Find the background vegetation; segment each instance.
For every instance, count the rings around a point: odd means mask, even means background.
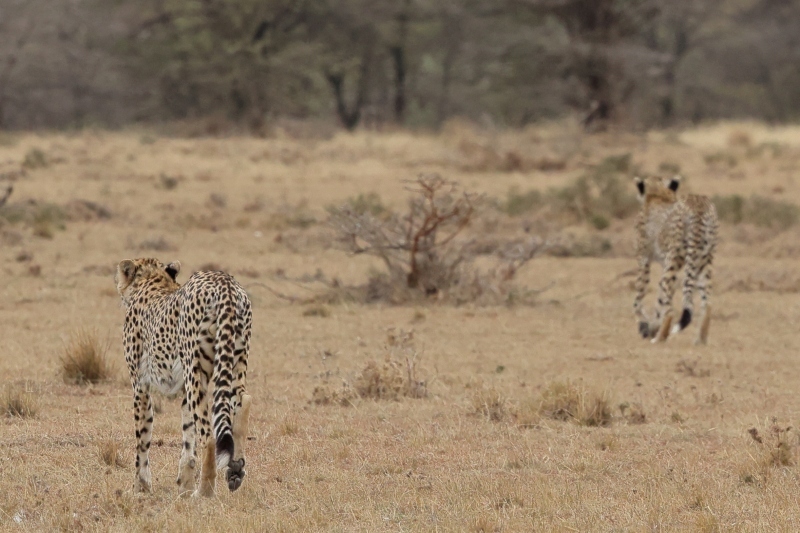
[[[300,0],[5,0],[0,7],[0,128],[15,129],[95,125],[116,126],[131,122],[204,118],[207,134],[233,122],[262,133],[279,119],[314,119],[348,127],[400,124],[413,127],[437,127],[451,116],[463,116],[491,125],[518,126],[575,112],[592,128],[609,120],[632,126],[651,127],[721,118],[753,117],[773,122],[795,121],[800,113],[800,48],[800,3],[783,0]]]

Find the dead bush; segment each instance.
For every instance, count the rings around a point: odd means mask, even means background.
[[[38,414],[39,408],[39,397],[31,389],[27,383],[22,385],[8,385],[3,389],[2,396],[0,396],[0,407],[6,416],[24,418],[33,418]]]
[[[457,239],[459,235],[471,222],[479,197],[460,190],[456,184],[449,182],[434,174],[421,176],[408,186],[412,194],[407,214],[391,213],[377,217],[367,211],[356,210],[349,204],[331,209],[329,223],[337,234],[337,240],[350,254],[367,254],[381,258],[387,271],[374,273],[362,291],[365,301],[387,300],[396,303],[432,296],[458,304],[470,301],[493,303],[507,302],[512,289],[509,283],[518,269],[534,257],[543,248],[543,242],[536,238],[511,243],[497,254],[499,264],[484,271],[476,270],[474,263],[477,254],[470,241]]]
[[[65,346],[60,359],[62,376],[65,382],[82,385],[90,383],[97,383],[110,379],[114,373],[114,369],[107,355],[109,348],[109,341],[100,341],[96,332],[86,329],[79,329]]]

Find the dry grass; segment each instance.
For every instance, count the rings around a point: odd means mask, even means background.
[[[568,381],[564,382],[554,382],[548,385],[542,393],[538,405],[538,412],[543,417],[563,421],[571,421],[584,426],[607,426],[611,424],[613,418],[610,398],[608,392],[599,392],[587,389],[583,384]]]
[[[73,334],[68,343],[64,346],[60,361],[61,366],[60,372],[65,382],[82,385],[99,383],[111,379],[115,373],[115,368],[108,356],[109,342],[100,340],[96,332],[88,329],[80,329]]]
[[[24,418],[32,418],[36,417],[40,409],[40,402],[38,394],[32,391],[27,383],[23,385],[6,385],[3,389],[0,399],[0,408],[5,416]]]
[[[123,445],[117,439],[104,439],[97,444],[98,455],[103,464],[118,468],[123,468],[127,466],[120,451]]]
[[[490,421],[497,422],[504,420],[508,414],[506,397],[494,387],[485,387],[481,386],[475,390],[471,397],[471,411],[472,413],[485,418]]]
[[[355,298],[342,289],[337,302],[298,303],[338,279],[342,288],[362,285],[383,264],[368,255],[348,256],[332,246],[323,226],[268,228],[272,214],[304,204],[308,215],[323,221],[327,208],[375,191],[388,212],[404,212],[408,195],[401,179],[420,171],[437,172],[488,198],[505,198],[508,191],[565,189],[609,156],[631,153],[630,167],[648,172],[679,161],[689,192],[718,196],[764,197],[800,206],[800,189],[793,172],[800,160],[800,129],[742,125],[632,135],[613,132],[587,136],[561,123],[521,131],[478,134],[478,144],[522,156],[521,171],[478,170],[480,153],[462,154],[454,133],[360,132],[317,140],[159,137],[141,143],[145,133],[14,134],[14,144],[0,146],[0,159],[17,169],[31,148],[42,149],[50,163],[17,180],[6,208],[36,202],[64,206],[68,227],[47,240],[34,236],[27,221],[0,226],[0,330],[6,347],[0,360],[3,388],[26,381],[40,408],[33,418],[1,417],[0,529],[27,531],[194,531],[332,531],[794,531],[800,519],[797,435],[800,396],[797,286],[798,224],[783,231],[750,223],[723,223],[715,267],[714,315],[708,346],[693,346],[697,325],[658,346],[640,340],[631,311],[635,265],[631,219],[609,218],[610,226],[599,231],[588,219],[567,228],[576,243],[607,238],[613,248],[601,258],[543,254],[515,273],[517,287],[548,288],[529,306],[454,304],[435,295],[402,306]],[[220,265],[239,276],[253,302],[254,320],[247,386],[254,399],[246,450],[248,475],[241,489],[231,494],[220,482],[216,499],[180,499],[174,481],[181,444],[180,402],[164,402],[155,420],[151,459],[153,494],[132,494],[134,439],[130,385],[119,378],[80,388],[56,380],[63,339],[79,323],[110,333],[109,359],[122,364],[120,329],[124,315],[112,281],[115,263],[136,253],[137,244],[162,235],[180,252],[147,251],[164,260],[181,259],[186,276],[206,264]],[[471,243],[477,269],[489,269],[506,243],[550,234],[545,209],[518,217],[488,209],[458,236]],[[391,385],[397,372],[407,381],[406,357],[415,362],[413,382],[425,381],[425,400],[360,398],[354,384],[367,368]],[[593,425],[550,418],[539,408],[556,383],[583,389],[587,413],[594,411]],[[106,207],[113,217],[73,217],[67,207],[74,198]],[[118,442],[123,466],[106,465],[98,446],[106,439]],[[737,166],[707,165],[702,156],[718,150],[734,154]],[[580,411],[570,395],[550,394],[563,405],[547,412]],[[728,145],[732,128],[748,131],[750,147]],[[320,304],[332,311],[328,318],[302,317],[303,310]],[[174,191],[160,188],[158,176],[181,177]],[[303,297],[293,303],[278,297],[258,284]],[[562,159],[564,167],[532,168],[547,157]],[[414,326],[413,345],[407,349],[400,330]],[[210,200],[212,194],[225,195],[225,208]],[[32,264],[41,265],[40,277],[28,274]],[[502,404],[502,420],[489,421]],[[747,433],[755,425],[761,444]],[[257,281],[239,273],[261,272]],[[387,354],[396,366],[384,371]]]

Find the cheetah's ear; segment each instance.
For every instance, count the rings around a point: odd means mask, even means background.
[[[118,273],[123,278],[119,281],[124,280],[128,282],[132,280],[136,273],[137,268],[135,264],[132,260],[127,259],[122,261],[118,264]]]
[[[635,177],[635,183],[640,197],[643,197],[645,193],[645,184],[643,179],[639,177]]]
[[[678,190],[681,181],[681,177],[680,175],[676,175],[669,181],[668,188],[674,192]]]
[[[166,266],[166,270],[167,274],[171,277],[173,281],[176,281],[177,274],[180,272],[181,264],[179,261],[174,261]]]

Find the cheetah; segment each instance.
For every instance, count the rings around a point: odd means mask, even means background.
[[[717,241],[718,219],[715,207],[707,196],[691,195],[679,199],[676,194],[680,184],[680,175],[670,179],[652,178],[644,179],[636,178],[636,185],[642,207],[636,222],[638,267],[634,308],[640,334],[653,342],[664,342],[671,333],[676,333],[687,327],[693,319],[693,291],[697,285],[701,296],[701,318],[696,344],[706,344],[711,317],[710,295],[712,287],[712,264]],[[649,280],[651,260],[662,264],[663,272],[659,285],[655,321],[650,323],[643,309],[643,299]],[[679,321],[670,329],[673,321],[672,302],[677,276],[684,265],[683,296],[683,309]]]
[[[252,318],[251,304],[245,290],[229,275],[220,271],[197,272],[182,286],[175,281],[181,268],[178,261],[165,265],[154,258],[125,259],[118,264],[115,281],[123,305],[126,309],[123,331],[123,345],[134,397],[133,407],[137,444],[134,492],[150,492],[152,488],[149,455],[153,418],[151,389],[169,395],[183,394],[182,419],[183,440],[177,483],[182,494],[192,493],[196,496],[213,496],[217,469],[227,468],[226,475],[229,491],[239,489],[245,475],[244,443],[246,439],[251,399],[245,387]],[[195,490],[195,469],[198,452],[202,454],[199,489]],[[213,434],[209,420],[209,409],[213,410]],[[213,382],[213,399],[208,393]]]

